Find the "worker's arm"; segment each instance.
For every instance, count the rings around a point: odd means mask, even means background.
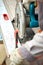
[[[11,61],[13,61],[15,65],[18,65],[23,63],[27,65],[36,60],[34,56],[34,54],[36,54],[42,51],[43,51],[43,44],[42,46],[43,40],[43,32],[39,33],[38,33],[34,36],[33,40],[26,42],[26,44],[25,45],[20,47],[21,48],[18,48],[12,52],[11,57],[10,56]],[[25,63],[24,62],[27,62],[27,64]],[[34,50],[35,50],[35,51],[34,52]],[[25,60],[26,61],[24,61],[24,60]]]

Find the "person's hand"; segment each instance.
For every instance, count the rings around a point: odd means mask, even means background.
[[[16,65],[20,65],[23,60],[23,58],[19,55],[18,50],[19,49],[15,49],[12,53],[10,57],[11,63],[11,65],[13,64]]]

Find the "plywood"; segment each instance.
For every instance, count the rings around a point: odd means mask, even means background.
[[[5,49],[4,44],[1,44],[2,43],[4,42],[0,42],[0,61],[0,65],[3,63],[6,57],[6,53]]]

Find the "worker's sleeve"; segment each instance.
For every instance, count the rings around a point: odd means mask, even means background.
[[[11,60],[15,65],[29,65],[32,64],[32,62],[37,63],[35,62],[36,59],[35,59],[35,57],[30,53],[30,51],[27,50],[27,48],[25,47],[25,45],[20,47],[21,47],[15,50],[12,52],[10,59],[11,59]],[[27,45],[27,44],[26,44]]]
[[[34,56],[34,54],[37,54],[43,51],[43,46],[42,43],[43,43],[43,40],[42,39],[43,39],[43,32],[42,33],[38,33],[34,36],[33,40],[26,42],[27,43],[19,48],[18,48],[12,52],[11,57],[10,58],[12,62],[14,62],[14,65],[38,65],[39,62],[41,61],[36,59],[36,57]],[[39,61],[39,62],[38,61]],[[37,62],[38,62],[38,63]]]
[[[26,42],[26,44],[25,44],[19,48],[15,49],[11,54],[10,58],[11,60],[14,64],[15,65],[30,65],[30,63],[35,61],[35,60],[34,56],[30,53],[28,43],[32,44],[29,42],[30,41]]]

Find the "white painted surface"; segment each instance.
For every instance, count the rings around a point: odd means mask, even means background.
[[[3,36],[3,38],[6,50],[8,55],[10,55],[13,50],[15,49],[15,39],[14,32],[15,32],[11,22],[10,19],[6,21],[3,16],[3,14],[7,14],[8,15],[7,11],[6,10],[2,0],[0,0],[0,24]]]

